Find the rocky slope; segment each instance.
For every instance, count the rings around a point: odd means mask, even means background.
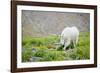
[[[90,15],[87,13],[76,13],[60,12],[55,12],[39,11],[23,10],[22,13],[22,30],[23,36],[29,36],[33,37],[40,36],[55,35],[60,35],[63,29],[66,27],[76,26],[79,30],[80,31],[89,31],[90,21]]]

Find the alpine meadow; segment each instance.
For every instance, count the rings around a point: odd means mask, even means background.
[[[53,61],[59,61],[76,60],[85,60],[90,59],[90,14],[88,13],[84,13],[66,12],[60,12],[48,11],[44,11],[26,10],[22,10],[22,62],[36,62]],[[61,36],[61,34],[64,28],[69,27],[73,27],[73,26],[77,27],[79,31],[78,41],[76,45],[73,48],[73,44],[76,44],[72,42],[70,38],[70,41],[69,38],[63,40],[67,42],[66,43],[70,42],[68,46],[67,46],[65,50],[63,49],[64,47],[64,45],[60,44]],[[66,34],[68,35],[67,32]]]

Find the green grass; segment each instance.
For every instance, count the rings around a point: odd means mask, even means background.
[[[78,60],[89,59],[90,57],[90,44],[89,46],[90,42],[90,37],[89,32],[81,32],[79,37],[79,41],[76,47],[75,48],[66,50],[67,51],[62,50],[63,46],[56,45],[55,43],[58,43],[60,39],[58,36],[54,36],[42,37],[32,37],[34,38],[30,37],[23,37],[22,44],[23,49],[24,47],[24,51],[22,53],[22,61],[24,62],[28,62],[31,57],[40,57],[43,59],[37,61],[54,61],[69,60]],[[37,50],[34,52],[32,52],[32,48],[34,48]]]

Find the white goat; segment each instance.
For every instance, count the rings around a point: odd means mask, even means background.
[[[62,31],[61,36],[60,43],[65,46],[64,47],[63,49],[65,50],[68,46],[72,45],[74,47],[77,45],[79,36],[79,29],[78,31],[77,27],[73,26],[74,27],[67,27]]]

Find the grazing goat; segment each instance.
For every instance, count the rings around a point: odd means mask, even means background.
[[[73,48],[71,46],[75,47],[77,45],[79,36],[79,29],[78,31],[77,27],[73,26],[74,27],[67,27],[63,30],[61,34],[60,43],[64,46],[63,50],[67,50],[65,49],[70,47]]]

